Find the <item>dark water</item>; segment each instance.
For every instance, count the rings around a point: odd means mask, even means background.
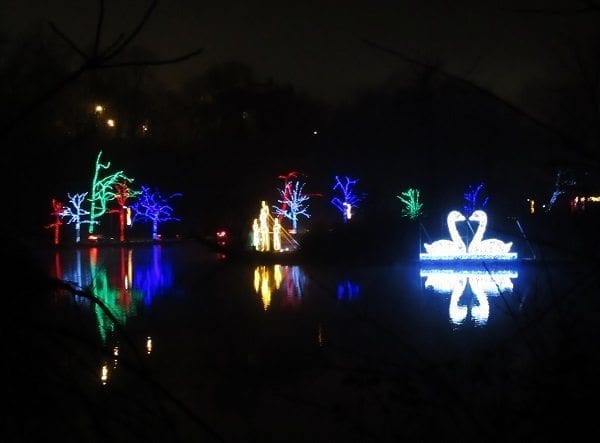
[[[230,263],[195,243],[63,250],[41,254],[50,274],[82,288],[90,288],[109,312],[85,296],[56,293],[51,314],[64,319],[77,318],[78,329],[95,351],[68,366],[68,376],[82,381],[87,403],[95,405],[77,421],[94,423],[86,438],[104,436],[123,441],[300,441],[421,441],[436,438],[489,440],[540,435],[539,425],[549,415],[531,410],[547,396],[546,382],[555,390],[564,383],[547,366],[562,365],[557,343],[563,340],[560,324],[575,321],[570,295],[576,282],[591,277],[589,272],[576,266],[547,267],[519,264],[497,268],[444,269],[402,264],[379,266],[291,266]]]

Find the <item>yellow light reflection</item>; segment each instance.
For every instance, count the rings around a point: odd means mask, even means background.
[[[146,351],[147,355],[151,354],[152,353],[152,349],[153,345],[152,346],[152,341],[151,337],[147,337],[146,342]]]
[[[109,369],[107,364],[106,363],[102,366],[101,370],[101,374],[100,378],[102,385],[106,385],[108,383],[109,373]]]
[[[282,280],[282,266],[277,264],[275,265],[274,266],[274,270],[273,275],[274,273],[274,278],[275,288],[278,289],[280,288]]]

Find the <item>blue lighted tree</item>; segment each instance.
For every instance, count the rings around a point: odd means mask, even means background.
[[[74,223],[76,234],[76,242],[79,243],[80,241],[80,229],[82,223],[92,223],[92,220],[82,220],[82,216],[90,214],[90,212],[86,210],[81,207],[88,193],[86,192],[72,195],[69,193],[67,193],[70,205],[63,208],[62,215],[66,217],[70,217],[66,224]]]
[[[337,175],[335,178],[336,183],[333,188],[334,191],[337,190],[342,194],[341,198],[335,197],[330,201],[342,214],[344,222],[347,222],[352,216],[352,208],[358,207],[358,203],[364,199],[364,194],[359,196],[354,193],[352,188],[357,184],[358,179],[353,180],[346,176],[344,178],[344,184]]]
[[[467,189],[464,194],[464,199],[467,201],[463,207],[464,215],[468,218],[475,210],[484,208],[487,204],[489,197],[483,197],[482,192],[484,187],[484,183],[482,181],[478,186],[468,185]]]
[[[310,219],[310,215],[307,211],[308,207],[305,202],[310,199],[309,195],[303,193],[304,184],[302,184],[298,181],[295,181],[295,183],[288,187],[288,190],[284,189],[278,189],[282,199],[278,200],[281,205],[280,207],[276,206],[273,206],[275,212],[278,216],[282,216],[289,219],[292,224],[292,229],[290,232],[297,233],[298,216],[302,215]]]
[[[172,216],[173,208],[168,205],[169,199],[183,195],[177,192],[166,197],[157,190],[153,191],[147,186],[141,186],[141,192],[136,202],[131,205],[134,214],[133,223],[138,220],[152,222],[152,240],[159,240],[158,229],[159,224],[169,220],[178,221],[181,220]]]

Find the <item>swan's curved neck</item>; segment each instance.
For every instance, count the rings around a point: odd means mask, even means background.
[[[454,219],[452,220],[448,220],[448,227],[450,235],[452,241],[458,245],[462,248],[466,248],[465,244],[457,229],[456,224],[456,220]]]
[[[479,222],[477,230],[474,235],[469,245],[469,250],[470,250],[478,245],[481,241],[485,232],[487,223],[487,220],[484,216]]]

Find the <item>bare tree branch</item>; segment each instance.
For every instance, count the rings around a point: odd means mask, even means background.
[[[160,60],[131,61],[119,63],[106,63],[99,67],[100,68],[130,67],[131,66],[155,66],[162,65],[171,64],[187,60],[201,53],[204,49],[199,49],[187,54],[170,59]]]
[[[598,163],[598,158],[582,148],[579,142],[558,129],[556,126],[548,124],[525,110],[523,108],[512,103],[508,100],[496,94],[490,90],[472,81],[444,70],[438,66],[421,61],[395,50],[383,46],[369,40],[363,39],[364,43],[378,50],[394,56],[404,62],[430,71],[459,83],[475,90],[501,104],[505,107],[524,118],[538,127],[557,137],[568,147],[574,150],[584,158],[595,165]]]
[[[66,44],[78,54],[86,61],[88,61],[88,55],[75,44],[72,39],[71,39],[65,34],[60,30],[58,28],[54,23],[50,21],[48,23],[52,31],[56,33]]]
[[[94,55],[98,54],[99,47],[101,38],[102,29],[104,18],[104,0],[99,0],[99,13],[93,47],[92,51]]]
[[[203,49],[201,48],[173,58],[158,60],[110,62],[123,52],[135,39],[147,23],[158,4],[158,0],[153,0],[142,16],[139,22],[128,35],[122,33],[102,50],[101,45],[101,37],[104,24],[104,0],[99,0],[99,10],[93,44],[89,54],[85,53],[75,42],[52,22],[49,22],[50,28],[76,53],[83,58],[82,64],[63,79],[33,100],[11,119],[6,122],[2,127],[3,132],[9,130],[41,105],[48,101],[67,85],[74,81],[86,72],[94,69],[122,67],[167,65],[187,60],[201,53]]]
[[[555,15],[579,15],[583,14],[596,13],[600,12],[600,4],[590,0],[578,0],[581,6],[577,7],[551,8],[519,8],[503,9],[504,11],[537,15],[544,15],[548,16]]]

